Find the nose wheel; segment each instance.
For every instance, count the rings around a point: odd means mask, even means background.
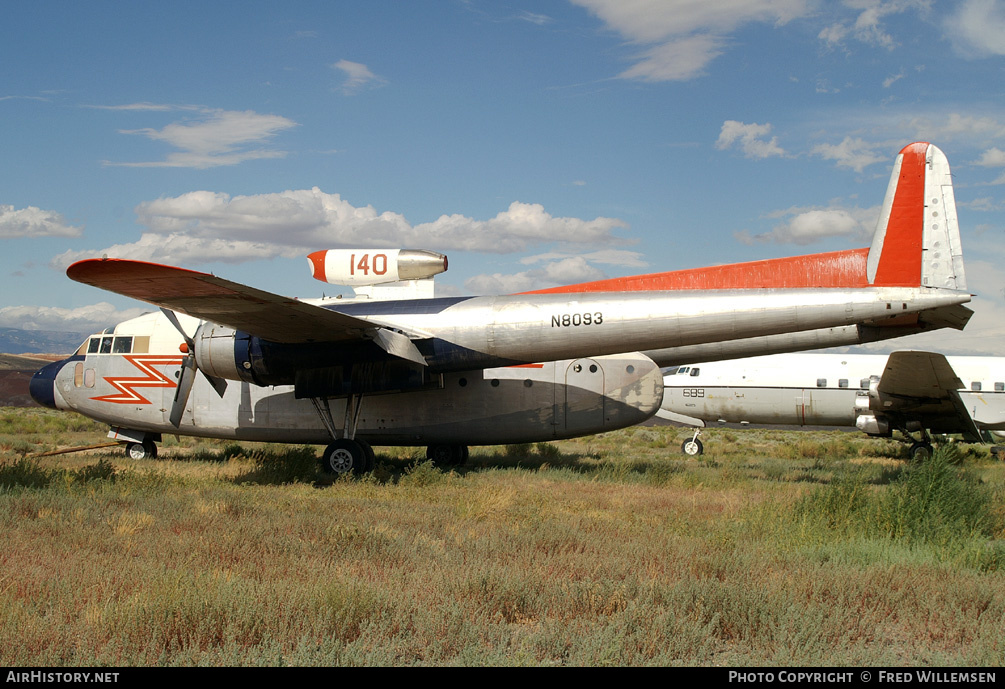
[[[700,440],[698,440],[699,431],[696,427],[694,435],[691,439],[685,440],[682,444],[681,448],[683,453],[689,456],[698,456],[703,454],[703,445]]]
[[[131,442],[127,443],[125,449],[127,457],[134,460],[155,459],[157,456],[157,446],[152,440],[147,440],[142,442]]]

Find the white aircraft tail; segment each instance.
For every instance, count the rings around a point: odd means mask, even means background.
[[[967,289],[956,208],[949,163],[944,153],[934,145],[920,142],[907,145],[897,156],[868,258],[867,273],[869,283],[874,285],[938,287],[963,291]]]

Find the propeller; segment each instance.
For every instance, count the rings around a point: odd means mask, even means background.
[[[186,355],[183,361],[176,391],[169,417],[171,424],[176,427],[180,426],[181,418],[184,413],[198,369],[195,354],[195,343],[193,338],[188,335],[182,327],[174,311],[161,307],[160,309],[167,319],[183,337],[185,341],[182,350]],[[220,397],[224,395],[227,385],[227,381],[201,372]]]

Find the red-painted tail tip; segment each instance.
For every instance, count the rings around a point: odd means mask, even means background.
[[[903,155],[912,152],[916,151],[920,153],[926,151],[931,144],[928,142],[915,142],[908,145],[901,149],[899,153]]]

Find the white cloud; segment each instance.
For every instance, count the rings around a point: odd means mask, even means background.
[[[69,225],[60,213],[53,211],[45,210],[32,206],[21,209],[15,209],[13,205],[0,204],[0,239],[19,238],[25,237],[34,238],[48,236],[77,237],[81,235],[81,228]]]
[[[889,88],[895,83],[901,79],[905,76],[903,72],[887,77],[883,82],[883,88]]]
[[[975,165],[987,167],[998,167],[1005,166],[1005,152],[995,147],[983,152],[980,159],[974,162]]]
[[[531,246],[554,243],[583,247],[611,245],[625,241],[612,233],[628,226],[618,219],[599,217],[592,220],[552,216],[539,204],[513,202],[508,209],[485,221],[457,214],[413,226],[403,215],[391,212],[378,213],[372,206],[354,207],[336,194],[327,194],[316,188],[234,198],[222,193],[199,191],[142,203],[136,209],[138,220],[150,229],[136,242],[87,251],[69,251],[53,259],[53,265],[60,268],[80,259],[99,255],[193,265],[218,261],[241,262],[277,256],[296,257],[320,248],[379,247],[404,247],[506,253],[522,251]]]
[[[817,37],[831,49],[843,45],[847,39],[852,38],[862,43],[893,51],[899,43],[886,31],[883,20],[890,15],[913,11],[925,14],[930,8],[931,0],[845,0],[844,6],[858,13],[853,22],[838,21],[820,31]]]
[[[863,140],[858,138],[845,137],[841,143],[835,145],[827,144],[821,144],[812,148],[811,153],[818,155],[827,160],[834,160],[839,167],[846,167],[861,172],[866,167],[872,164],[885,161],[887,157],[878,155],[873,150],[873,145],[869,144]]]
[[[856,208],[813,208],[795,207],[772,214],[772,217],[790,217],[788,221],[775,227],[771,232],[753,235],[745,231],[735,233],[734,237],[743,244],[770,242],[784,244],[806,245],[834,237],[848,237],[854,241],[868,243],[874,234],[880,211],[880,206],[866,209]]]
[[[957,50],[964,55],[973,58],[980,58],[1005,55],[1005,8],[995,0],[967,0],[959,5],[956,12],[946,21],[946,29]]]
[[[282,116],[261,114],[251,111],[235,111],[200,109],[194,120],[172,123],[161,129],[147,128],[119,131],[125,134],[139,134],[152,140],[163,142],[181,150],[170,154],[162,161],[138,162],[117,162],[105,161],[106,165],[133,167],[181,167],[202,169],[236,164],[255,159],[284,157],[286,152],[258,147],[276,136],[281,131],[295,127],[297,123]],[[130,109],[157,110],[163,107],[137,103]],[[191,107],[180,107],[176,109],[191,110]],[[122,109],[128,106],[117,106]]]
[[[622,78],[649,81],[671,81],[691,79],[702,74],[706,66],[722,52],[730,34],[744,24],[755,22],[769,22],[778,25],[809,13],[806,0],[718,0],[712,3],[705,0],[677,0],[671,3],[660,0],[571,0],[598,17],[610,28],[635,44],[651,46],[636,57],[639,62],[618,76]]]
[[[546,263],[542,267],[514,274],[505,274],[479,275],[465,281],[465,288],[476,294],[493,294],[522,292],[603,279],[607,276],[601,271],[588,263],[584,257],[578,256]]]
[[[738,145],[746,157],[759,159],[775,156],[783,156],[787,154],[777,143],[777,137],[773,137],[769,140],[764,139],[770,132],[773,127],[769,124],[748,124],[732,120],[728,120],[723,123],[719,137],[715,145],[718,150],[725,150]]]
[[[965,115],[958,113],[915,116],[899,124],[902,130],[913,131],[916,140],[938,141],[942,142],[965,138],[969,144],[1005,137],[1005,124],[994,118],[987,116]]]
[[[346,79],[342,86],[343,93],[351,95],[357,92],[365,86],[370,85],[371,87],[385,84],[386,80],[374,74],[366,65],[343,59],[332,65],[332,68],[345,73]]]
[[[724,40],[716,36],[704,35],[696,35],[662,43],[642,53],[640,62],[618,75],[625,79],[633,79],[651,82],[672,81],[685,81],[702,75],[707,64],[723,53]]]
[[[0,307],[0,327],[9,327],[30,330],[52,330],[86,332],[97,332],[124,320],[136,317],[149,310],[149,308],[133,308],[120,311],[106,301],[96,304],[74,308],[67,308],[36,306],[14,306]]]
[[[569,258],[580,257],[590,262],[609,265],[615,265],[624,267],[643,268],[649,265],[643,258],[643,254],[631,251],[611,249],[585,253],[574,254],[553,252],[525,257],[519,260],[522,264],[529,265],[545,261],[550,261]]]

